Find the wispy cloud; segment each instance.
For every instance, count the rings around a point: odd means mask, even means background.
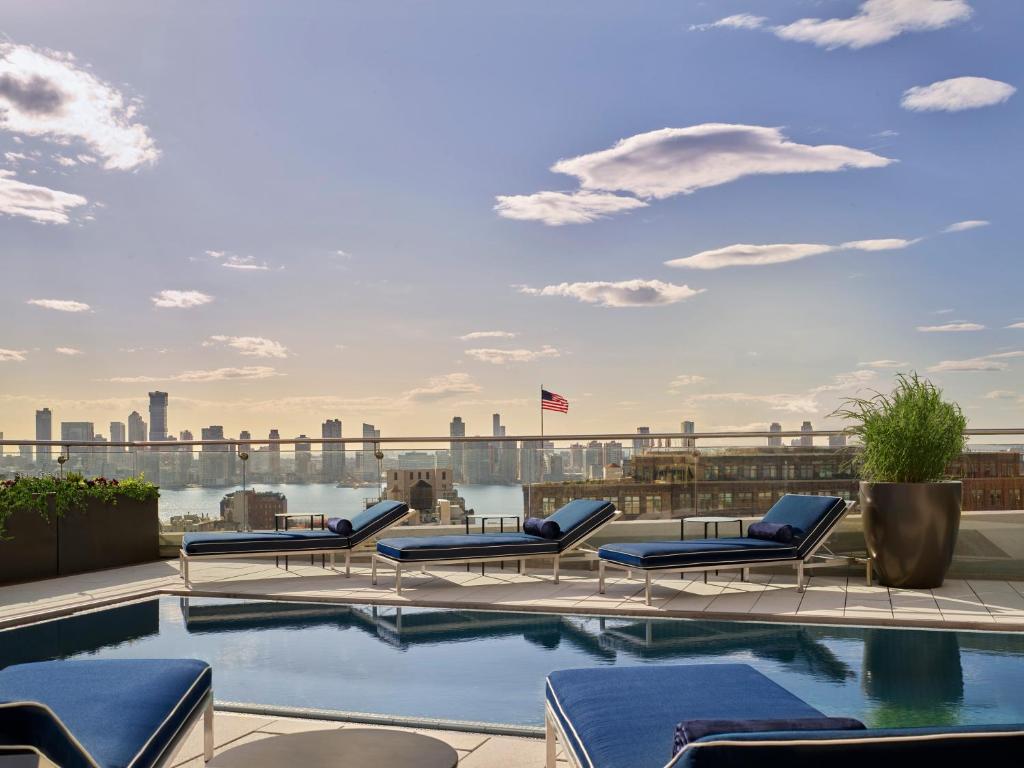
[[[989,226],[990,222],[986,220],[966,220],[951,224],[942,231],[945,233],[950,233],[959,232],[982,227]]]
[[[27,350],[17,350],[0,348],[0,362],[23,362],[26,360]]]
[[[710,123],[681,128],[664,128],[622,139],[611,148],[558,161],[551,167],[551,171],[576,177],[581,189],[575,192],[541,192],[531,195],[499,196],[495,208],[500,215],[511,218],[538,220],[549,224],[584,223],[614,212],[641,207],[650,199],[663,199],[731,182],[749,175],[827,172],[835,172],[853,168],[881,168],[894,161],[868,151],[837,145],[806,145],[789,140],[779,128],[737,124]],[[636,197],[621,197],[614,192],[626,192]]]
[[[155,306],[161,308],[191,308],[207,304],[213,301],[214,297],[196,290],[163,290],[151,298]]]
[[[226,367],[209,370],[190,370],[175,374],[160,376],[145,375],[130,377],[116,377],[108,380],[117,383],[149,383],[166,382],[199,383],[240,380],[256,380],[285,375],[268,366],[248,366],[244,367]]]
[[[70,220],[69,212],[89,202],[83,196],[17,180],[14,171],[0,168],[0,214],[11,216],[25,217],[40,223],[67,224]],[[4,113],[0,109],[0,117]]]
[[[288,350],[282,343],[262,337],[215,335],[203,342],[203,346],[212,346],[222,344],[236,350],[242,355],[266,358],[287,358],[289,354]]]
[[[676,376],[669,382],[668,389],[669,394],[673,395],[678,394],[686,387],[703,382],[707,379],[704,376],[691,374],[681,374]]]
[[[648,307],[668,305],[683,301],[703,292],[706,289],[693,289],[688,286],[669,283],[654,279],[634,279],[616,282],[597,281],[585,282],[563,283],[537,288],[526,286],[515,286],[521,293],[537,296],[556,296],[573,298],[585,303],[597,304],[601,306],[618,308],[631,307]]]
[[[763,26],[767,20],[765,17],[755,15],[747,13],[741,13],[725,17],[713,22],[701,24],[695,24],[690,26],[690,31],[704,31],[717,28],[746,29],[757,29]]]
[[[32,305],[51,310],[76,313],[90,311],[91,308],[89,304],[73,300],[51,299],[29,299],[26,303]]]
[[[514,332],[502,331],[498,329],[493,331],[476,331],[465,334],[459,337],[460,340],[465,341],[475,340],[487,338],[499,338],[508,339],[515,338],[518,334]]]
[[[803,392],[791,393],[772,393],[766,394],[742,392],[718,392],[692,395],[683,402],[688,406],[704,403],[727,403],[760,405],[768,408],[769,410],[808,414],[817,413],[823,410],[821,399],[823,395],[829,394],[833,397],[840,393],[855,392],[876,378],[877,372],[870,370],[859,370],[836,375],[831,382],[811,388]]]
[[[220,263],[222,267],[236,270],[255,271],[270,271],[270,266],[264,261],[258,261],[254,256],[248,255],[240,255],[226,251],[210,250],[206,250],[205,253],[208,257]]]
[[[733,266],[762,266],[796,261],[823,254],[847,250],[855,250],[873,252],[877,251],[902,249],[919,241],[915,239],[888,238],[880,239],[851,241],[837,245],[811,243],[753,244],[736,244],[701,252],[691,256],[665,261],[666,266],[710,270]]]
[[[938,30],[966,20],[972,15],[972,10],[966,0],[867,0],[860,5],[856,14],[847,18],[803,18],[789,24],[772,27],[771,31],[782,39],[809,43],[828,49],[843,47],[859,49],[886,42],[905,33]]]
[[[1005,327],[1008,329],[1024,329],[1024,322],[1016,322]]]
[[[104,168],[129,170],[157,160],[159,153],[145,125],[137,121],[138,100],[127,100],[120,91],[79,65],[71,54],[45,50],[11,43],[0,43],[0,128],[25,135],[45,138],[61,143],[79,139],[104,160]]]
[[[939,325],[935,325],[917,326],[916,330],[920,332],[926,332],[930,333],[935,332],[943,333],[948,332],[972,332],[984,330],[985,326],[981,324],[969,322],[952,322]]]
[[[1016,87],[1004,82],[982,77],[958,77],[933,83],[929,85],[912,87],[905,91],[901,100],[901,106],[905,109],[913,111],[939,111],[954,112],[996,105],[1007,101],[1016,91]]]
[[[861,367],[879,369],[893,369],[905,367],[909,365],[909,362],[886,359],[857,363]]]
[[[636,198],[609,193],[580,191],[569,192],[543,191],[527,195],[499,195],[494,209],[500,216],[510,219],[539,221],[550,226],[589,223],[613,214],[645,207],[647,203]]]
[[[984,396],[985,399],[998,400],[1018,399],[1018,396],[1016,392],[1008,390],[993,390],[988,392]]]
[[[76,348],[70,347],[56,347],[54,351],[58,354],[69,356],[78,356],[83,354],[82,350]]]
[[[414,403],[431,402],[441,400],[460,395],[478,393],[482,388],[474,382],[468,374],[462,373],[451,373],[445,375],[430,378],[425,386],[410,389],[403,394],[402,399]]]
[[[1006,360],[1024,357],[1024,351],[1018,350],[998,353],[961,360],[944,360],[929,368],[928,372],[964,372],[1003,371],[1009,367]]]
[[[465,350],[465,355],[478,361],[498,365],[502,365],[510,363],[524,363],[543,358],[552,358],[561,357],[561,351],[547,344],[537,350],[525,349],[510,349],[478,348]]]

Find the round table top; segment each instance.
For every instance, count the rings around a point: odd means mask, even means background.
[[[207,765],[211,768],[278,768],[291,765],[308,768],[456,768],[459,754],[443,741],[416,733],[382,728],[341,728],[337,730],[317,731],[270,737],[225,750]]]

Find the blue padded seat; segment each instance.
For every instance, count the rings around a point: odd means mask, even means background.
[[[561,534],[557,540],[559,544],[559,551],[563,551],[614,517],[615,507],[611,502],[595,499],[577,499],[567,503],[546,519],[555,522],[559,527]]]
[[[188,659],[162,660],[129,659],[125,660],[65,660],[16,665],[0,670],[0,745],[32,745],[62,768],[91,767],[90,759],[103,768],[145,768],[155,765],[211,691],[212,679],[210,666],[203,661]]]
[[[763,517],[761,522],[785,525],[790,525],[795,531],[798,538],[797,545],[801,558],[809,551],[842,515],[846,508],[846,502],[840,497],[785,494],[775,503]]]
[[[496,533],[491,534],[393,538],[383,539],[377,543],[377,551],[384,556],[403,562],[443,560],[474,559],[488,557],[552,555],[559,553],[559,542],[521,533]]]
[[[734,564],[762,560],[798,560],[798,549],[793,545],[751,538],[722,538],[716,539],[679,541],[677,540],[607,544],[599,548],[599,558],[626,566],[651,570],[661,568],[680,568],[689,566]]]
[[[400,520],[409,511],[406,503],[398,501],[384,501],[369,507],[351,518],[353,530],[349,536],[341,536],[328,530],[302,530],[270,532],[216,533],[185,533],[182,542],[182,549],[189,555],[218,554],[237,554],[273,552],[289,553],[312,550],[335,549],[343,550],[354,547]]]
[[[820,712],[746,664],[711,664],[705,665],[596,668],[553,671],[547,678],[546,697],[579,763],[588,768],[663,768],[671,759],[675,725],[684,720],[707,719],[790,719],[824,716]]]

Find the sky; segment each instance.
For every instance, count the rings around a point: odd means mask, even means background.
[[[701,430],[840,425],[827,417],[843,397],[889,389],[897,372],[919,371],[962,405],[972,427],[1020,427],[1024,413],[1024,314],[1020,203],[1024,4],[989,0],[717,0],[713,2],[313,2],[123,3],[2,0],[0,9],[0,429],[9,439],[34,437],[34,410],[49,405],[56,421],[94,421],[99,434],[137,409],[146,416],[147,390],[168,390],[171,433],[221,423],[228,434],[318,435],[322,420],[340,417],[349,436],[369,421],[389,435],[446,435],[451,417],[462,415],[469,434],[490,434],[490,413],[501,412],[510,435],[538,432],[540,385],[569,398],[570,412],[546,416],[548,434],[677,429],[684,418]]]

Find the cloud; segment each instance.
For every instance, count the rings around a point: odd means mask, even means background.
[[[968,322],[953,322],[939,325],[917,326],[916,330],[920,332],[971,332],[984,330],[985,326],[981,324]]]
[[[1009,390],[994,390],[987,392],[984,396],[985,399],[994,399],[998,400],[1009,399],[1017,399],[1017,393]]]
[[[748,29],[757,29],[763,26],[767,19],[764,17],[746,13],[741,13],[722,18],[712,23],[696,24],[690,26],[690,31],[704,31],[716,28]]]
[[[150,297],[156,307],[165,308],[190,308],[203,305],[213,301],[214,297],[195,290],[180,291],[176,290],[162,290],[156,296]]]
[[[892,369],[905,367],[909,365],[909,362],[905,361],[900,361],[885,359],[858,363],[859,366],[868,368],[881,369]]]
[[[51,310],[74,313],[90,311],[91,307],[87,304],[82,302],[71,300],[47,299],[30,299],[25,303]]]
[[[634,279],[617,282],[608,282],[602,281],[563,283],[537,288],[526,286],[516,286],[521,293],[538,296],[560,296],[574,298],[585,303],[597,304],[607,307],[644,307],[668,305],[683,301],[703,292],[706,289],[692,289],[687,285],[678,285],[654,279]]]
[[[741,392],[719,392],[693,395],[683,402],[688,407],[707,402],[743,403],[764,406],[771,410],[798,413],[819,413],[823,408],[819,398],[826,393],[854,392],[877,377],[877,372],[869,370],[859,370],[836,375],[831,382],[811,388],[804,392],[761,394]]]
[[[82,141],[104,160],[104,168],[130,170],[156,161],[159,154],[146,126],[136,121],[137,103],[124,97],[120,91],[79,66],[71,54],[46,51],[23,45],[0,43],[0,129],[31,136],[43,137],[61,143],[76,139]]]
[[[473,382],[468,374],[462,373],[451,373],[449,374],[430,378],[425,386],[412,389],[404,393],[403,399],[412,403],[436,401],[459,395],[477,393],[482,389],[479,385]]]
[[[217,344],[224,344],[238,351],[243,355],[267,358],[285,358],[289,356],[287,348],[280,343],[263,337],[214,335],[204,342],[202,346],[213,346]]]
[[[469,357],[479,361],[497,365],[503,365],[509,363],[516,363],[531,362],[538,359],[561,357],[561,351],[549,345],[545,345],[540,350],[521,349],[508,349],[478,348],[465,350],[465,354]]]
[[[248,255],[243,256],[225,251],[208,250],[204,253],[211,258],[218,261],[223,267],[237,270],[260,271],[266,271],[270,270],[270,266],[265,262],[258,262],[255,257]]]
[[[559,161],[549,168],[553,172],[577,177],[581,190],[573,192],[539,192],[532,195],[499,196],[495,209],[501,215],[510,218],[542,221],[551,225],[589,222],[612,213],[643,207],[648,199],[662,199],[727,183],[750,175],[825,172],[835,172],[851,168],[883,168],[894,161],[871,152],[838,145],[807,145],[788,140],[779,128],[736,124],[709,123],[682,128],[666,128],[639,134],[620,140],[611,148]],[[609,193],[626,192],[644,200]]]
[[[989,226],[990,222],[986,220],[966,220],[951,224],[943,230],[943,233],[950,233],[959,232],[982,227]]]
[[[982,77],[958,77],[933,83],[926,86],[915,86],[905,91],[901,100],[901,106],[905,109],[913,111],[939,111],[954,112],[996,105],[1007,101],[1016,91],[1015,87],[1007,83]]]
[[[882,43],[908,32],[937,30],[968,19],[973,12],[966,0],[865,0],[853,17],[828,19],[804,18],[789,24],[773,27],[772,32],[782,39],[810,43],[830,50],[841,47],[858,49]]]
[[[24,362],[26,359],[27,351],[23,350],[16,350],[0,348],[0,362]]]
[[[68,347],[56,347],[54,351],[59,354],[67,356],[78,356],[83,354],[82,350],[76,348]]]
[[[500,331],[474,331],[460,336],[459,340],[466,341],[488,338],[501,338],[508,339],[515,338],[518,334],[514,332]]]
[[[511,219],[540,221],[550,226],[558,226],[569,224],[589,223],[616,213],[646,207],[647,203],[635,198],[608,193],[543,191],[528,195],[499,195],[494,210],[502,217]]]
[[[178,374],[163,376],[154,376],[146,375],[131,377],[116,377],[108,380],[117,383],[147,383],[166,382],[199,383],[238,380],[255,380],[285,375],[278,372],[274,368],[266,366],[248,366],[244,367],[227,367],[210,370],[189,370]]]
[[[89,201],[82,196],[20,181],[14,178],[15,172],[5,169],[0,169],[0,213],[12,216],[20,216],[44,223],[67,224],[69,220],[69,212],[73,209],[84,205]]]
[[[61,155],[54,155],[53,158],[60,166],[65,167],[73,167],[78,165],[78,161],[73,158],[67,156]]]
[[[1019,350],[993,354],[962,360],[944,360],[929,368],[928,372],[965,372],[1002,371],[1007,369],[1008,365],[1004,360],[1024,357],[1024,351]]]
[[[674,377],[669,383],[668,390],[669,394],[677,394],[685,387],[703,382],[707,379],[702,375],[682,374]]]
[[[852,241],[836,245],[808,243],[756,244],[736,244],[702,252],[686,257],[665,261],[666,266],[709,270],[733,266],[760,266],[783,263],[800,260],[814,256],[844,250],[877,251],[899,249],[904,248],[919,241],[896,238]]]
[[[1024,329],[1024,322],[1016,322],[1005,327],[1008,329]]]

